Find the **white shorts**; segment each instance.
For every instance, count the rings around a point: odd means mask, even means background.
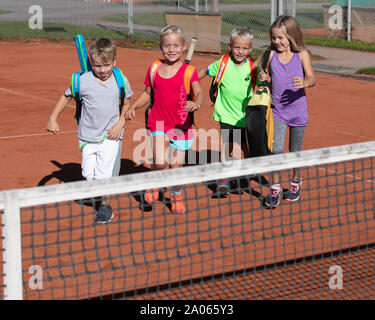
[[[110,178],[114,175],[115,163],[121,149],[122,140],[112,140],[106,139],[102,142],[98,143],[86,143],[85,141],[79,140],[79,144],[82,154],[82,162],[81,166],[82,170],[82,175],[85,179],[89,181],[93,180]]]

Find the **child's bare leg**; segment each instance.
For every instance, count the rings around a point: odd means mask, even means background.
[[[153,170],[162,170],[167,168],[167,156],[166,151],[168,148],[168,141],[164,135],[157,135],[159,136],[154,136],[152,139],[153,161],[151,168]]]
[[[231,143],[226,142],[222,142],[221,146],[220,155],[220,162],[225,162],[229,160],[230,160],[230,156],[232,152],[233,146]]]
[[[240,160],[242,157],[242,145],[236,142],[235,141],[232,145],[231,143],[231,151],[229,155],[230,155],[231,160]]]
[[[183,186],[180,185],[172,187],[171,194],[171,212],[180,214],[186,212],[185,201],[184,203],[183,197],[181,191]],[[175,149],[171,147],[169,147],[169,166],[173,169],[182,167],[185,161],[185,155],[186,151],[178,150]]]
[[[185,157],[186,151],[181,150],[177,150],[171,147],[169,147],[169,167],[173,169],[183,167],[183,165],[185,161]],[[178,192],[181,190],[182,186],[174,186],[172,189],[173,191]]]
[[[166,150],[168,146],[168,142],[164,135],[158,135],[152,137],[152,141],[153,161],[151,167],[152,170],[163,170],[167,168]],[[145,191],[144,198],[146,203],[152,204],[158,201],[159,197],[159,188],[153,188]]]
[[[242,142],[241,147],[243,154],[243,158],[249,158],[250,156],[250,151],[249,147],[247,143],[243,143]]]

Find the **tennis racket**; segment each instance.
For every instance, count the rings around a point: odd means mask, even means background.
[[[82,72],[87,72],[92,70],[92,68],[88,55],[84,38],[82,34],[79,34],[74,37],[77,51]]]
[[[190,62],[192,58],[193,54],[195,50],[196,45],[198,40],[196,37],[193,37],[191,42],[190,45],[185,61],[186,64],[190,64]]]
[[[192,58],[198,40],[196,37],[192,37],[192,38],[188,52],[186,56],[185,63],[189,65]],[[189,115],[191,119],[193,125],[195,126],[194,116],[194,112],[189,112]],[[187,98],[187,100],[193,100],[193,97],[191,93],[190,93]]]

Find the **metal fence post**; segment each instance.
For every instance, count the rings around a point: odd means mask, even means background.
[[[347,41],[351,41],[351,9],[352,5],[351,4],[351,0],[348,0],[347,15]]]
[[[284,0],[277,0],[278,6],[278,8],[277,17],[284,14]]]
[[[133,41],[134,34],[133,15],[133,0],[129,0],[128,3],[128,36],[131,41]]]
[[[212,12],[219,12],[219,5],[218,7],[219,0],[212,0]]]
[[[195,0],[195,12],[198,13],[199,11],[199,0]]]
[[[276,20],[277,16],[277,0],[271,0],[271,6],[270,21],[271,19],[270,24],[271,24]]]

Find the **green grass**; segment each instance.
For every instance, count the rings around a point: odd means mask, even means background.
[[[68,39],[73,39],[76,34],[83,34],[86,39],[95,39],[101,37],[107,37],[114,40],[123,40],[128,38],[128,33],[124,31],[119,31],[95,27],[89,27],[66,24],[48,23],[43,23],[43,29],[30,29],[27,22],[0,22],[0,39],[15,38],[35,38],[46,39],[54,41],[58,41]],[[158,37],[150,34],[137,33],[133,40],[137,42],[149,42],[153,43],[158,41]],[[50,32],[46,31],[47,29],[54,30]]]
[[[73,39],[74,35],[81,33],[88,39],[94,39],[100,37],[107,37],[116,40],[123,40],[128,38],[127,32],[94,27],[77,26],[67,24],[45,23],[43,28],[63,28],[66,30],[62,32],[57,31],[51,32],[44,30],[33,30],[29,28],[27,22],[0,22],[0,38],[39,38],[57,41],[65,39]],[[222,28],[221,33],[224,35],[229,35],[231,30],[237,26],[249,26],[252,30],[256,38],[264,39],[268,39],[268,32],[270,16],[268,10],[256,10],[254,11],[231,11],[222,13]],[[351,41],[349,42],[344,39],[339,39],[316,37],[305,37],[306,44],[340,48],[375,52],[375,44],[358,41]],[[320,28],[324,27],[320,10],[306,10],[306,12],[299,10],[298,21],[303,28]],[[135,24],[156,26],[162,28],[165,24],[164,13],[154,12],[156,13],[135,13],[134,18]],[[154,46],[158,41],[158,36],[148,33],[135,33],[133,40],[140,46],[144,41],[146,46]],[[104,16],[103,20],[118,22],[127,23],[127,15],[116,14],[118,15]],[[224,51],[226,44],[224,44]]]
[[[249,26],[256,25],[258,29],[254,30],[255,37],[263,37],[267,36],[267,32],[269,25],[268,21],[270,20],[269,12],[265,11],[261,11],[243,12],[234,11],[232,12],[224,12],[222,15],[222,28],[221,33],[224,34],[229,35],[233,28],[239,25],[245,26]],[[147,25],[157,26],[161,28],[166,25],[164,13],[155,12],[157,13],[138,13],[134,14],[134,24]],[[101,18],[106,21],[127,23],[127,15],[118,14],[117,15],[105,16]],[[257,31],[262,28],[265,31]]]
[[[238,26],[248,26],[253,32],[255,37],[262,38],[267,38],[270,18],[270,12],[267,10],[255,10],[253,11],[230,11],[222,13],[222,26],[221,33],[225,35],[229,35],[232,29]],[[300,10],[298,20],[300,24],[306,28],[319,28],[323,27],[323,19],[321,10]],[[166,24],[164,16],[164,13],[154,12],[156,13],[136,13],[134,16],[134,24],[147,25],[162,27]],[[105,16],[101,19],[107,21],[127,23],[127,15],[121,14],[116,14],[118,15]]]
[[[305,37],[305,42],[306,44],[323,46],[330,47],[334,47],[339,48],[356,50],[365,51],[375,52],[375,45],[374,43],[370,43],[358,41],[347,41],[344,39],[325,38],[319,37]]]
[[[245,5],[252,4],[257,4],[262,3],[269,4],[269,0],[219,0],[219,4],[247,4]],[[298,0],[299,3],[330,3],[330,0]],[[183,6],[194,7],[195,1],[193,0],[180,0],[180,5]],[[167,5],[171,6],[171,1],[165,0],[158,0],[160,1],[153,0],[153,4]],[[208,1],[208,8],[210,11],[211,7],[211,1]],[[205,2],[200,1],[200,6],[204,5]]]
[[[154,13],[138,13],[134,14],[133,21],[134,24],[144,25],[148,25],[162,27],[166,25],[165,19],[164,17],[164,13],[160,12],[156,12]],[[128,22],[128,16],[124,14],[118,14],[114,15],[106,16],[102,17],[102,20],[106,21],[115,22],[119,22],[127,24]]]
[[[375,77],[375,67],[370,67],[366,68],[363,68],[356,71],[356,72],[354,73],[359,74],[374,75]]]
[[[296,19],[301,27],[301,28],[306,29],[310,28],[314,29],[320,28],[324,28],[324,20],[323,13],[321,9],[298,9]]]
[[[268,11],[259,10],[250,12],[242,11],[243,12],[233,11],[223,12],[222,17],[222,25],[221,34],[229,35],[232,29],[233,29],[237,26],[247,26],[253,31],[255,38],[266,38],[268,34],[269,23],[270,19],[270,15]]]
[[[263,38],[267,38],[270,25],[270,14],[269,10],[254,10],[252,11],[230,11],[222,13],[222,34],[229,34],[232,29],[237,26],[248,26],[253,32],[255,37]],[[318,10],[298,10],[298,14],[297,18],[298,22],[302,28],[323,28],[324,26],[322,11],[317,9]]]
[[[0,8],[0,14],[6,14],[11,12],[12,11],[2,10]]]

